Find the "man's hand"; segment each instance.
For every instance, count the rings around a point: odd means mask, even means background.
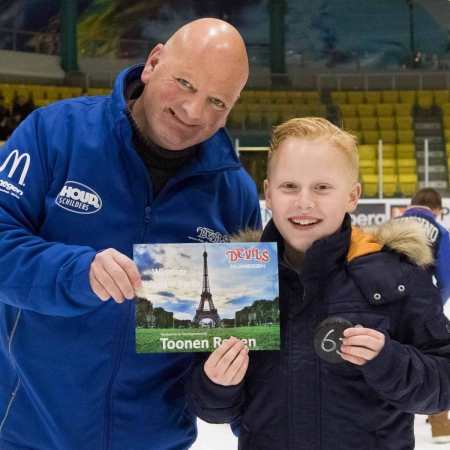
[[[385,335],[375,330],[368,328],[364,328],[360,326],[344,330],[344,339],[340,350],[342,359],[358,365],[363,365],[377,356],[385,344]]]
[[[126,299],[133,299],[135,295],[136,290],[142,287],[140,275],[135,263],[131,259],[114,249],[110,248],[102,252],[98,253],[91,264],[89,275],[91,286],[94,292],[101,300],[105,301],[113,298],[117,303],[121,303]]]
[[[244,377],[248,367],[249,359],[248,353],[249,349],[242,341],[234,337],[232,337],[220,345],[209,357],[205,363],[204,368],[206,374],[210,380],[217,384],[224,386],[230,386],[239,384]]]

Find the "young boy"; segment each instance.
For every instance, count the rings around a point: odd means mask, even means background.
[[[272,212],[272,218],[263,232],[261,241],[277,241],[279,250],[281,352],[249,352],[240,340],[231,338],[195,367],[188,386],[189,399],[198,416],[210,423],[233,422],[238,429],[240,450],[347,450],[354,448],[369,450],[405,450],[414,448],[414,413],[425,414],[448,410],[450,405],[450,322],[444,315],[439,293],[424,268],[433,259],[421,226],[414,221],[393,221],[366,231],[352,227],[349,213],[355,210],[360,194],[358,152],[355,137],[320,118],[291,119],[275,129],[271,143],[265,192],[266,205]],[[339,340],[338,327],[345,330]]]

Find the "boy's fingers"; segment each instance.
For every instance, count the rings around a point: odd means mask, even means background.
[[[229,337],[231,338],[227,340],[223,343],[211,353],[205,364],[207,364],[211,367],[216,367],[219,362],[223,357],[229,350],[231,348],[239,341],[238,339],[234,337]]]
[[[249,364],[248,347],[244,347],[244,349],[240,352],[243,356],[242,361],[242,363],[238,369],[235,373],[231,380],[231,385],[236,385],[240,383],[244,377],[246,373]]]
[[[237,355],[234,359],[230,365],[224,366],[225,370],[222,375],[221,380],[221,384],[226,386],[239,384],[246,372],[248,364],[248,347],[244,346]]]

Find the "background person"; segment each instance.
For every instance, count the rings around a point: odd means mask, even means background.
[[[217,19],[200,19],[181,28],[164,44],[158,44],[151,52],[145,65],[136,65],[119,74],[111,95],[68,99],[33,111],[0,149],[0,448],[169,450],[190,448],[196,437],[195,417],[187,406],[183,388],[192,360],[192,354],[136,354],[134,300],[135,290],[141,286],[140,273],[131,258],[134,243],[227,242],[228,236],[244,228],[261,227],[259,200],[255,184],[241,166],[231,140],[223,126],[248,77],[248,59],[242,38],[234,27]]]
[[[442,196],[436,189],[428,187],[417,190],[411,201],[411,204],[404,213],[403,217],[412,217],[418,221],[423,225],[429,240],[432,246],[434,257],[434,264],[429,267],[430,274],[435,278],[437,286],[441,293],[443,305],[445,304],[450,296],[450,240],[448,231],[436,220],[442,213]],[[428,419],[431,426],[432,436],[433,443],[445,443],[450,442],[450,421],[448,417],[448,411],[439,414],[429,415]]]
[[[275,128],[269,153],[267,179],[264,184],[266,204],[273,214],[260,240],[278,242],[279,252],[281,352],[248,352],[242,341],[231,339],[216,349],[207,360],[198,362],[188,383],[189,398],[198,416],[210,423],[233,422],[239,430],[239,450],[347,450],[353,448],[376,449],[414,449],[414,414],[446,410],[450,402],[450,321],[445,317],[439,293],[423,267],[432,262],[432,254],[420,225],[412,221],[392,221],[365,231],[351,226],[350,213],[356,209],[361,189],[358,182],[359,158],[355,137],[320,118],[291,119]],[[324,320],[338,317],[330,325],[328,334],[315,345],[315,330],[322,329]],[[335,324],[349,322],[341,338],[335,332]],[[338,359],[339,363],[329,362],[327,355]],[[315,351],[320,348],[324,361]]]

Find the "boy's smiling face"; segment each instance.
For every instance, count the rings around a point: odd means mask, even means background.
[[[264,187],[267,208],[271,210],[274,222],[285,241],[287,256],[293,251],[305,253],[314,241],[332,235],[340,228],[346,212],[353,212],[356,208],[361,191],[361,185],[352,179],[347,155],[341,150],[324,141],[314,141],[297,138],[289,138],[280,144],[270,163],[269,179],[265,180]]]

